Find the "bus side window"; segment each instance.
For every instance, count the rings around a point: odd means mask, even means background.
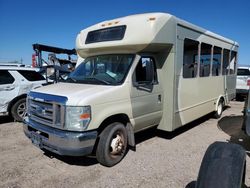
[[[227,75],[229,71],[229,59],[230,51],[226,49],[224,49],[223,52],[223,66],[222,69],[223,67],[222,72],[223,75]]]
[[[214,46],[213,54],[212,67],[212,76],[219,76],[221,73],[221,63],[222,53],[221,55],[222,51],[222,48],[220,48],[216,46]]]
[[[198,50],[199,43],[200,42],[189,39],[186,38],[184,41],[184,46],[183,63],[183,78],[193,78],[197,76],[197,70],[198,64],[197,60]]]
[[[237,52],[235,51],[231,51],[231,55],[230,58],[231,56],[230,61],[229,67],[230,69],[230,74],[235,74],[236,73],[236,69],[237,57]]]
[[[205,43],[201,43],[201,47],[200,60],[200,77],[208,77],[210,75],[210,71],[211,57],[211,53],[212,45],[207,44]]]

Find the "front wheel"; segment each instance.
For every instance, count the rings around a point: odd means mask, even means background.
[[[121,161],[125,155],[127,151],[128,139],[127,131],[124,125],[120,123],[116,122],[111,124],[106,127],[100,135],[100,137],[96,152],[96,156],[99,163],[105,166],[110,167],[114,166],[115,165]]]
[[[20,99],[14,103],[14,104],[11,108],[11,114],[13,118],[17,121],[22,121],[23,119],[26,115],[26,99],[24,98],[22,98]]]

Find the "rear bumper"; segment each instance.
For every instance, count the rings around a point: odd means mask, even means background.
[[[236,94],[238,94],[247,95],[248,93],[248,89],[236,89]]]
[[[55,128],[42,125],[36,123],[31,121],[25,121],[23,125],[23,129],[25,134],[32,142],[35,145],[42,149],[45,149],[57,154],[61,155],[74,156],[82,156],[87,155],[92,153],[95,143],[97,136],[97,131],[81,132],[73,132],[69,131],[61,130]]]

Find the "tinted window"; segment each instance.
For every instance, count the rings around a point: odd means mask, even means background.
[[[86,39],[85,44],[93,43],[97,42],[108,41],[122,40],[124,36],[126,28],[126,26],[116,26],[118,27],[113,27],[97,30],[89,32]]]
[[[201,45],[200,62],[200,77],[206,77],[210,75],[210,71],[211,57],[211,50],[212,46],[208,44],[202,43]]]
[[[215,45],[213,52],[212,68],[212,76],[219,76],[221,73],[221,60],[222,56],[221,51],[222,53],[222,48],[216,47]]]
[[[192,78],[196,77],[197,73],[197,62],[195,57],[197,57],[198,53],[198,48],[199,42],[189,39],[185,39],[184,42],[184,47],[183,64],[183,77],[186,78]]]
[[[243,69],[239,68],[237,71],[237,75],[242,76],[250,76],[250,72],[249,69]]]
[[[135,81],[138,83],[148,83],[157,82],[157,75],[155,63],[153,59],[154,58],[148,57],[142,57],[138,63],[138,64],[135,71],[135,77],[136,75]],[[150,76],[154,75],[154,77],[153,78]]]
[[[19,73],[25,78],[29,81],[36,81],[45,80],[45,78],[39,73],[35,71],[22,70],[18,70]]]
[[[223,66],[222,73],[223,75],[227,75],[228,74],[229,66],[229,57],[230,51],[226,49],[224,49],[223,52]]]
[[[7,84],[12,84],[15,80],[11,74],[6,70],[0,70],[0,85]]]
[[[233,51],[231,51],[230,62],[229,66],[230,70],[230,74],[235,74],[236,67],[237,57],[237,52]]]

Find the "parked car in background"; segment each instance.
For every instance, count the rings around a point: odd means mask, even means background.
[[[250,67],[244,66],[240,66],[242,67],[238,67],[237,73],[237,77],[236,92],[236,100],[241,100],[245,97],[246,97],[248,93],[249,87],[247,84],[248,80],[250,81]]]
[[[0,66],[0,115],[9,115],[13,117],[16,121],[22,121],[22,120],[26,113],[26,100],[27,92],[28,92],[32,89],[37,88],[41,86],[46,83],[45,79],[42,75],[37,72],[37,69],[10,65],[12,66],[7,66],[3,65],[5,66]]]
[[[243,123],[242,128],[249,137],[250,135],[250,99],[249,101],[250,93],[248,89],[248,94],[245,100],[243,111]],[[250,84],[250,83],[248,83],[248,88]]]

